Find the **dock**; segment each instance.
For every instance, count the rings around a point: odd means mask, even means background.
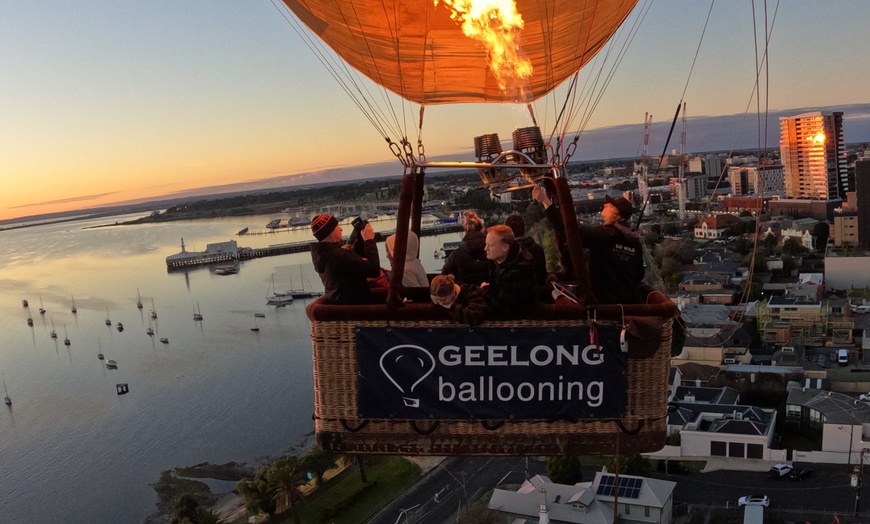
[[[234,247],[235,241],[220,244],[220,249],[213,248],[215,245],[209,245],[205,252],[185,252],[182,240],[182,253],[166,257],[167,270],[173,270],[184,269],[218,263],[231,263],[258,258],[310,251],[310,246],[315,240],[294,242],[270,245],[262,248]],[[430,236],[463,231],[463,225],[452,223],[428,225],[421,228],[420,236]],[[395,229],[375,233],[375,242],[382,242],[389,236],[395,233]],[[226,249],[232,245],[233,249]]]

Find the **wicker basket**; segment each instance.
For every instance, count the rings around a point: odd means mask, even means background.
[[[440,309],[427,304],[414,304],[392,311],[382,305],[350,306],[330,306],[317,301],[308,306],[313,352],[315,399],[315,429],[318,443],[324,449],[342,453],[429,455],[539,455],[636,453],[657,451],[665,445],[667,415],[667,392],[674,308],[671,303],[631,306],[599,306],[594,309],[595,322],[623,325],[633,319],[647,324],[646,348],[628,352],[626,363],[627,376],[626,407],[623,417],[615,419],[493,421],[489,420],[422,420],[364,419],[359,417],[356,336],[358,328],[404,327],[437,329],[458,326],[445,318]],[[574,327],[587,325],[591,310],[580,306],[567,307],[548,305],[537,307],[522,319],[487,321],[485,327]]]

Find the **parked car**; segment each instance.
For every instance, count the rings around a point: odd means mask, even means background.
[[[774,479],[778,479],[786,476],[790,474],[793,470],[793,466],[789,464],[776,464],[770,468],[767,473],[768,478]]]
[[[863,393],[859,395],[858,399],[861,401],[870,402],[870,392],[866,393]]]
[[[664,473],[666,466],[667,461],[667,474],[689,474],[690,470],[687,466],[680,461],[674,460],[664,461],[666,460],[659,460],[657,466],[657,470]]]
[[[743,496],[738,499],[738,507],[749,506],[760,506],[769,507],[769,500],[768,496],[764,495],[757,494],[755,495]]]
[[[814,473],[813,469],[806,467],[799,469],[795,469],[790,473],[789,478],[793,480],[799,481],[809,477]]]

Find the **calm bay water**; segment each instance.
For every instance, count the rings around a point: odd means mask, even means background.
[[[313,392],[309,327],[302,300],[281,309],[265,305],[265,297],[273,279],[278,290],[304,285],[322,289],[307,252],[242,262],[236,275],[218,276],[205,267],[167,273],[164,257],[179,252],[182,237],[189,251],[204,250],[207,243],[236,239],[240,246],[253,247],[310,239],[307,229],[264,235],[234,236],[241,228],[260,229],[275,216],[257,216],[130,226],[92,227],[130,218],[93,219],[0,232],[5,257],[0,258],[0,371],[14,405],[0,408],[0,522],[67,523],[121,522],[140,523],[155,510],[156,497],[151,486],[164,470],[201,463],[254,462],[311,444]],[[421,259],[429,272],[437,272],[443,263],[431,255],[444,242],[460,239],[460,234],[422,238]],[[96,356],[99,351],[118,362],[118,370],[107,370]],[[151,307],[158,313],[154,338],[146,335]],[[376,231],[394,228],[392,220],[373,222]],[[129,383],[130,394],[116,395],[117,383]],[[202,323],[192,320],[197,307],[203,315]],[[145,308],[136,308],[137,288]],[[126,329],[119,333],[114,326],[120,320]],[[65,334],[72,341],[68,348],[63,343]],[[21,307],[21,299],[29,300],[29,308]],[[59,338],[49,337],[53,325]],[[70,312],[73,299],[79,313]],[[382,266],[387,264],[381,243]],[[40,302],[47,312],[39,315]]]

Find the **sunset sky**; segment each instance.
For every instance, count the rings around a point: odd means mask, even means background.
[[[85,0],[78,2],[0,2],[0,220],[178,193],[188,189],[388,161],[393,158],[381,137],[297,35],[281,2],[266,0],[107,1]],[[756,109],[751,97],[757,61],[750,0],[721,0],[715,2],[691,79],[689,74],[711,1],[655,0],[586,129],[641,123],[647,111],[658,121],[669,121],[688,81],[685,98],[690,116],[733,115]],[[870,72],[868,65],[870,3],[866,0],[780,1],[770,42],[769,109],[785,109],[867,103]],[[427,154],[441,155],[468,150],[474,136],[495,131],[508,138],[513,128],[531,125],[524,107],[487,104],[428,107],[423,131]],[[758,28],[762,27],[764,0],[755,0]],[[772,17],[778,3],[767,2],[768,17]]]

